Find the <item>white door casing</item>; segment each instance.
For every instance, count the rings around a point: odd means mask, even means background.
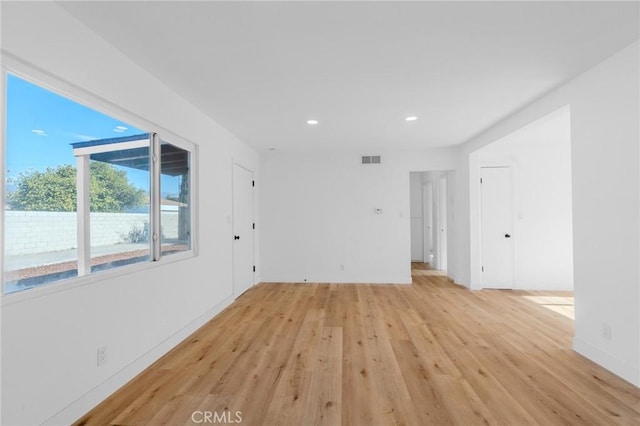
[[[236,298],[254,285],[254,230],[253,207],[253,189],[254,185],[253,172],[237,164],[233,164],[233,236],[233,293]]]

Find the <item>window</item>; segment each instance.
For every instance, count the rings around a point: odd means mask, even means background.
[[[192,149],[189,143],[166,143],[151,129],[143,130],[73,101],[11,74],[6,74],[5,154],[5,176],[3,270],[3,293],[10,293],[62,280],[143,262],[158,261],[163,256],[192,250],[192,194],[190,189],[192,178]]]
[[[89,230],[79,230],[79,246],[89,246],[88,255],[84,249],[79,254],[79,271],[85,269],[94,272],[134,263],[150,260],[150,170],[149,166],[150,134],[143,133],[129,136],[93,140],[71,144],[77,162],[78,178],[77,183],[81,191],[86,187],[89,197],[79,197],[77,202],[79,220],[83,220],[88,214]]]
[[[161,226],[161,250],[164,255],[185,251],[191,249],[191,230],[190,175],[190,152],[167,142],[161,141],[161,162],[160,166],[161,180],[161,216],[160,220]]]

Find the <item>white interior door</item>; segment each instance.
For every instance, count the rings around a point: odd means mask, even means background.
[[[446,176],[442,176],[438,182],[438,242],[439,240],[438,249],[439,253],[438,258],[438,270],[447,271],[448,232],[447,225],[447,180]]]
[[[481,178],[481,224],[482,280],[484,288],[512,289],[514,284],[514,247],[512,231],[513,227],[513,201],[511,169],[507,167],[482,167],[480,172]]]
[[[253,172],[246,169],[234,163],[233,168],[233,274],[234,296],[238,296],[254,285],[254,236],[253,213]]]
[[[423,204],[424,220],[424,262],[429,264],[434,268],[433,259],[433,188],[431,183],[428,183],[423,186],[423,198],[424,206]]]

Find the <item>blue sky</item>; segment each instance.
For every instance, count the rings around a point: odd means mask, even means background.
[[[65,164],[77,165],[70,143],[140,134],[146,132],[87,107],[14,76],[8,74],[7,81],[6,135],[6,167],[8,184],[22,173],[32,170],[40,170]],[[131,183],[148,191],[149,183],[149,176],[147,172],[126,168]],[[177,193],[176,179],[162,179],[163,193]]]

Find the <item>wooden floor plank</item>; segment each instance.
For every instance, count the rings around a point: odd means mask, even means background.
[[[306,406],[305,396],[309,394],[308,391],[313,373],[314,362],[322,334],[325,315],[324,309],[316,309],[312,308],[307,311],[281,378],[276,388],[268,411],[263,424],[294,425],[301,424],[302,420],[306,414]]]
[[[261,284],[250,289],[220,314],[78,421],[76,425],[183,425],[206,424],[204,415],[213,421],[249,425],[441,425],[639,425],[640,415],[640,390],[573,351],[572,293],[568,292],[470,291],[454,284],[445,276],[429,272],[428,265],[414,264],[413,286],[353,284]]]
[[[309,388],[305,395],[304,400],[305,411],[299,424],[307,424],[332,426],[340,423],[342,411],[342,375],[343,331],[342,327],[323,327],[317,349],[317,356],[312,360],[311,369],[311,379]]]
[[[343,365],[342,386],[342,424],[355,426],[360,424],[375,425],[380,424],[380,418],[375,416],[373,407],[376,407],[378,397],[374,387],[373,378],[370,374],[372,361],[368,355],[365,343],[367,339],[363,319],[363,309],[360,303],[349,302],[347,306],[343,327]]]

